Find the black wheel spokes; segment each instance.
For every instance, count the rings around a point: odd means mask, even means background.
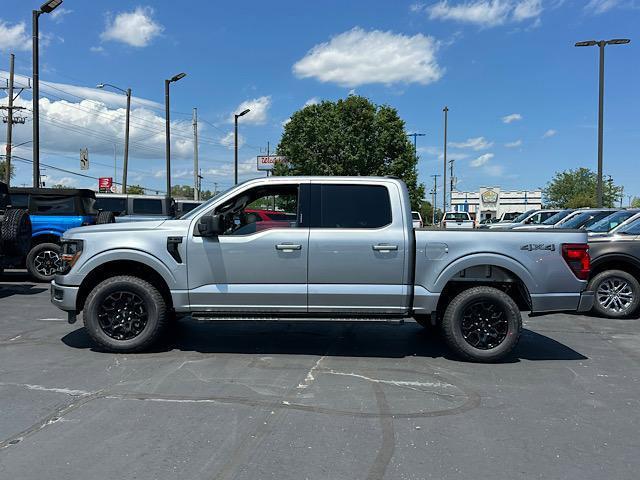
[[[500,345],[506,338],[508,331],[508,322],[502,309],[499,305],[490,301],[479,301],[471,303],[464,309],[461,327],[463,337],[472,347],[484,350],[490,350]]]
[[[105,333],[112,338],[119,340],[129,340],[138,336],[144,329],[147,323],[148,317],[146,306],[141,297],[134,293],[123,291],[119,291],[111,294],[104,299],[100,305],[98,311],[98,318],[100,326]]]

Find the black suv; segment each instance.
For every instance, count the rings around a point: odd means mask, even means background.
[[[30,247],[32,230],[31,222],[27,210],[12,208],[8,187],[5,183],[0,182],[0,274],[7,267],[20,266]]]

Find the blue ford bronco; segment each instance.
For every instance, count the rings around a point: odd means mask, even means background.
[[[72,228],[88,225],[110,223],[114,222],[113,212],[99,211],[95,208],[96,195],[94,191],[86,189],[26,188],[10,188],[11,203],[13,207],[28,210],[31,219],[32,229],[32,236],[29,250],[23,263],[31,275],[38,281],[51,281],[60,266],[60,240],[64,232]]]

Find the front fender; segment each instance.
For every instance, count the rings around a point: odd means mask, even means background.
[[[80,285],[89,273],[104,264],[114,261],[129,261],[141,263],[151,268],[163,277],[169,289],[180,289],[174,273],[158,258],[142,250],[130,249],[115,249],[99,253],[91,257],[69,273],[64,278],[65,285]]]
[[[454,260],[441,270],[434,283],[434,292],[441,292],[449,281],[462,270],[473,267],[490,265],[500,267],[511,272],[519,278],[524,284],[530,293],[538,291],[538,284],[527,268],[514,258],[503,255],[488,253],[479,253],[462,257]]]

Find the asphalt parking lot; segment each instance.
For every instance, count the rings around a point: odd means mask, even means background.
[[[230,322],[204,323],[184,319],[173,329],[168,347],[149,353],[130,355],[107,354],[94,350],[81,324],[69,325],[61,312],[49,304],[48,285],[33,283],[22,273],[9,272],[0,283],[0,478],[13,479],[333,479],[440,479],[477,478],[637,479],[640,466],[640,321],[615,321],[561,314],[525,319],[526,331],[511,361],[497,365],[468,364],[454,360],[440,343],[411,321],[402,325],[335,322]]]

